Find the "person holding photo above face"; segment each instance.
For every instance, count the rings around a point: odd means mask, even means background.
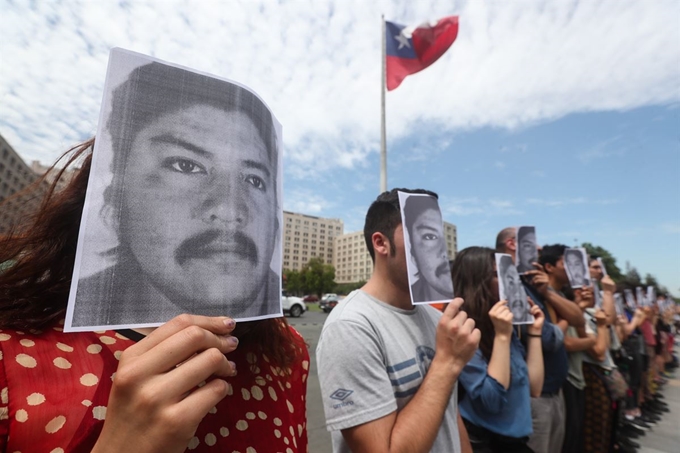
[[[568,271],[572,287],[590,286],[590,280],[588,277],[588,270],[585,266],[581,250],[567,248],[564,253],[564,265]]]
[[[500,452],[534,452],[526,445],[532,430],[531,398],[540,396],[544,379],[544,369],[541,336],[544,319],[543,312],[535,305],[531,305],[530,312],[534,317],[534,322],[527,327],[527,349],[521,344],[513,328],[513,314],[505,300],[499,301],[499,289],[493,249],[480,247],[470,247],[459,252],[454,260],[451,273],[457,297],[462,297],[464,301],[463,308],[475,322],[482,334],[479,348],[458,379],[463,390],[459,405],[474,453]]]
[[[538,251],[536,239],[535,228],[533,227],[520,227],[517,231],[517,258],[518,256],[517,268],[518,272],[523,273],[534,269],[534,263],[538,262]]]
[[[73,326],[140,324],[163,321],[184,312],[206,315],[219,315],[228,307],[231,317],[244,318],[279,313],[280,277],[270,268],[279,227],[277,217],[277,184],[278,154],[276,133],[271,112],[253,93],[235,84],[164,64],[153,62],[134,69],[124,82],[113,90],[108,128],[111,134],[114,157],[111,166],[113,178],[104,195],[104,214],[117,233],[118,245],[107,253],[116,260],[113,265],[79,282],[74,313]]]
[[[446,245],[444,237],[442,216],[437,201],[434,197],[410,196],[406,200],[403,210],[405,225],[410,242],[411,257],[417,268],[417,281],[410,286],[414,302],[437,301],[447,301],[453,299],[453,289],[450,277],[450,269],[448,261]]]
[[[76,147],[59,174],[36,212],[12,233],[0,239],[0,311],[0,388],[4,389],[0,409],[0,451],[102,453],[134,451],[138,453],[230,451],[307,451],[306,411],[305,404],[309,357],[303,338],[282,317],[237,323],[228,314],[229,307],[221,305],[220,316],[180,314],[157,328],[64,333],[65,317],[84,207],[94,153],[92,139]],[[138,257],[136,275],[125,274],[128,283],[141,291],[136,296],[121,288],[123,298],[102,302],[112,320],[116,311],[157,304],[160,299],[167,305],[190,284],[195,288],[195,295],[216,306],[221,285],[212,285],[205,279],[237,261],[263,278],[261,286],[268,287],[268,271],[258,265],[266,257],[271,240],[255,233],[261,227],[274,232],[274,225],[251,228],[241,233],[256,243],[257,255],[247,242],[239,248],[231,240],[239,235],[234,224],[244,223],[254,209],[264,209],[271,202],[250,201],[249,211],[234,214],[227,207],[240,207],[242,194],[233,193],[233,205],[219,204],[225,186],[246,193],[263,190],[270,181],[256,162],[267,157],[266,146],[249,162],[226,162],[216,155],[218,129],[234,134],[223,138],[222,148],[245,148],[247,143],[268,143],[246,116],[178,100],[174,109],[156,112],[121,151],[115,166],[130,166],[128,172],[139,198],[127,194],[128,183],[114,178],[108,197],[118,191],[120,218],[121,245],[115,252]],[[260,292],[227,277],[239,299]],[[148,103],[169,103],[161,89],[146,97]],[[182,194],[166,189],[170,178],[183,187]],[[157,270],[139,253],[143,247],[156,260]],[[203,197],[197,193],[196,185],[212,188]],[[140,224],[143,216],[149,218],[147,233]],[[173,127],[156,122],[161,117],[171,120]],[[162,228],[163,209],[171,227]],[[200,133],[188,139],[187,126]],[[173,277],[183,285],[166,285]],[[131,155],[148,145],[146,153]],[[168,311],[191,309],[180,305]],[[258,256],[251,263],[245,255]],[[126,286],[121,280],[112,287]]]
[[[513,319],[515,323],[526,323],[530,318],[530,314],[527,305],[527,297],[522,285],[519,274],[512,260],[512,257],[508,255],[500,256],[500,263],[499,272],[501,276],[506,300],[509,308],[513,314]]]

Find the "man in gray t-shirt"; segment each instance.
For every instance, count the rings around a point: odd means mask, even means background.
[[[396,451],[471,452],[467,434],[457,412],[456,383],[458,375],[477,348],[480,334],[466,314],[458,310],[463,300],[455,298],[443,314],[427,305],[412,306],[410,298],[403,235],[397,190],[381,194],[369,209],[364,230],[367,246],[374,262],[374,274],[363,288],[350,294],[330,314],[323,328],[317,349],[320,382],[328,429],[332,432],[333,452],[366,451]],[[410,191],[417,193],[435,194],[423,191]]]

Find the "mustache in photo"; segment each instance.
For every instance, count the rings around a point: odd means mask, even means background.
[[[209,230],[190,238],[182,242],[175,252],[175,260],[181,265],[189,259],[199,258],[204,258],[212,253],[219,252],[235,253],[255,265],[259,262],[259,251],[257,246],[253,240],[245,234],[239,231],[228,233],[218,230]]]
[[[449,262],[444,262],[438,266],[435,271],[436,276],[441,276],[445,274],[450,274],[450,267],[448,263]]]

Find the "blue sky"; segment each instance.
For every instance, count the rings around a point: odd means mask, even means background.
[[[379,138],[380,16],[409,26],[453,14],[460,15],[460,35],[452,47],[434,66],[407,78],[398,89],[387,94],[389,187],[423,187],[439,192],[445,219],[458,226],[459,246],[492,245],[498,230],[509,225],[536,224],[539,243],[589,241],[611,250],[623,268],[627,260],[643,274],[650,272],[680,296],[680,4],[677,0],[499,1],[312,1],[97,2],[0,0],[4,20],[0,32],[0,132],[26,160],[52,161],[70,145],[95,133],[109,48],[118,46],[251,85],[268,103],[284,126],[284,207],[288,210],[344,219],[346,232],[360,230],[367,207],[379,190]]]

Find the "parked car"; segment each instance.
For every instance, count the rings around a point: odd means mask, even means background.
[[[282,293],[282,306],[284,314],[288,314],[292,317],[298,317],[302,315],[307,309],[306,305],[302,298],[294,296],[290,296],[286,293]]]
[[[312,302],[316,302],[319,300],[318,296],[314,294],[310,294],[303,297],[303,301],[307,303]]]
[[[319,304],[320,308],[326,313],[328,313],[338,304],[339,300],[337,294],[331,293],[326,293],[322,298]]]

